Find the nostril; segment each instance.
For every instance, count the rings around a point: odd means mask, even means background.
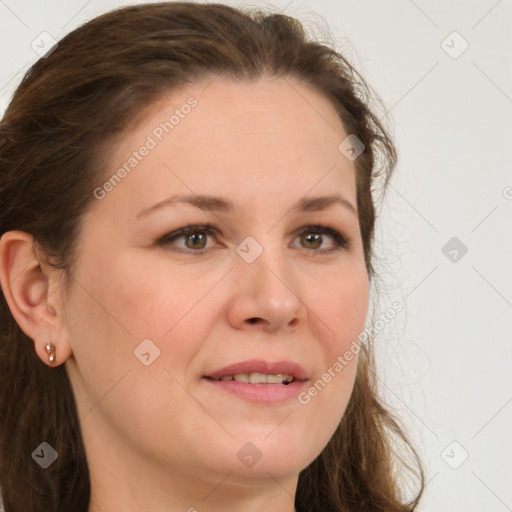
[[[290,327],[296,327],[299,322],[299,319],[297,318],[295,318],[289,323]]]
[[[257,323],[260,319],[256,317],[254,317],[249,319],[248,318],[248,322],[252,324]]]

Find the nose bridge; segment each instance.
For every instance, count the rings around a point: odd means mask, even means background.
[[[305,318],[304,306],[299,297],[299,283],[291,265],[282,242],[278,237],[266,236],[261,233],[256,235],[260,241],[251,236],[244,239],[238,247],[233,278],[235,282],[235,294],[232,305],[232,319],[236,324],[247,323],[254,324],[256,318],[269,329],[274,330],[288,325],[296,327],[300,320]]]
[[[249,235],[237,248],[237,253],[242,261],[238,261],[237,264],[240,271],[240,278],[243,278],[244,273],[248,274],[248,279],[252,280],[252,286],[262,285],[261,288],[269,290],[269,287],[274,288],[274,293],[292,293],[291,288],[293,289],[293,273],[284,247],[281,238],[260,232],[256,235],[258,238]]]

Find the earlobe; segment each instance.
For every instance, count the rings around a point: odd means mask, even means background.
[[[45,349],[48,355],[48,361],[51,363],[55,362],[56,355],[55,354],[56,349],[54,345],[50,341],[48,338],[45,348]]]
[[[64,361],[72,352],[67,339],[63,335],[65,331],[58,305],[58,279],[50,279],[49,270],[40,260],[35,250],[33,237],[28,233],[21,231],[10,231],[3,234],[0,240],[0,281],[3,293],[12,315],[19,326],[27,336],[34,340],[36,352],[43,362],[52,366]],[[52,340],[47,340],[50,332],[52,333]]]

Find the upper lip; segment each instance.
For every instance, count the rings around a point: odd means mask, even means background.
[[[219,379],[224,376],[248,373],[256,373],[273,375],[280,374],[292,375],[297,380],[301,381],[308,380],[308,375],[306,370],[299,364],[291,361],[279,361],[273,362],[257,359],[253,359],[232,364],[212,372],[205,376],[215,379]]]

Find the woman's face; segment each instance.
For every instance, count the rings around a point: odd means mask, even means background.
[[[368,304],[368,284],[357,212],[354,164],[337,148],[348,136],[330,103],[310,88],[284,79],[241,84],[218,78],[175,90],[153,106],[113,151],[114,156],[104,182],[94,192],[93,207],[84,219],[73,289],[64,307],[66,330],[74,354],[66,362],[78,406],[93,485],[108,475],[155,484],[166,474],[168,486],[203,480],[217,486],[228,474],[236,482],[278,479],[285,488],[322,450],[340,422],[351,393],[356,372],[357,355],[340,370],[336,364],[364,328]],[[249,373],[294,376],[292,384],[239,382],[263,377]],[[318,199],[338,195],[342,202]],[[316,395],[307,390],[320,380]],[[178,232],[189,225],[198,226],[187,233]]]

